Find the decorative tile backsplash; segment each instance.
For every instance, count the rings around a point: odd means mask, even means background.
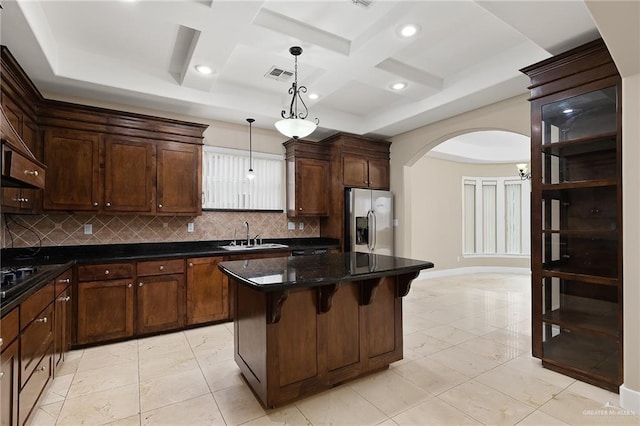
[[[41,239],[43,246],[56,246],[156,242],[201,241],[234,239],[234,233],[237,239],[247,238],[243,225],[246,220],[250,226],[250,237],[260,234],[264,238],[289,238],[316,237],[320,236],[319,221],[318,217],[289,219],[285,213],[251,212],[216,212],[208,211],[199,216],[194,217],[174,216],[128,216],[60,214],[30,215],[12,215],[2,217],[2,248],[38,246]],[[91,224],[92,235],[85,235],[84,226]],[[290,221],[295,223],[295,230],[289,230],[287,225]],[[187,232],[189,222],[194,224],[194,232]],[[302,222],[303,229],[299,229]]]

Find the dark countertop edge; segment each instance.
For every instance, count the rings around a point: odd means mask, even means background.
[[[323,248],[332,249],[341,247],[338,239],[319,237],[310,237],[308,238],[274,239],[264,239],[262,243],[277,243],[289,245],[285,248],[238,250],[230,251],[220,248],[220,246],[229,244],[229,240],[221,240],[178,242],[99,245],[61,246],[50,246],[44,247],[33,257],[26,259],[18,257],[19,255],[28,256],[30,248],[2,249],[2,265],[18,266],[32,264],[54,264],[74,261],[79,264],[103,263],[176,258],[187,257],[231,256],[258,253],[275,253],[306,249]],[[108,254],[114,251],[118,254]]]
[[[241,283],[261,292],[268,292],[316,287],[341,282],[361,281],[363,280],[388,276],[394,276],[412,272],[418,272],[425,269],[429,269],[434,267],[434,263],[424,260],[424,264],[410,267],[405,267],[392,270],[388,270],[363,274],[350,275],[346,275],[339,277],[328,277],[323,279],[305,280],[297,280],[295,284],[257,284],[236,274],[224,267],[223,263],[217,266],[226,274]]]
[[[38,276],[38,280],[31,285],[27,287],[22,291],[11,295],[11,297],[8,302],[2,302],[0,309],[0,316],[3,316],[8,313],[14,308],[24,301],[24,299],[30,296],[50,282],[50,281],[74,266],[75,261],[70,261],[58,265],[58,267],[44,272]]]

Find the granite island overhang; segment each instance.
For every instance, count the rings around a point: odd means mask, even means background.
[[[403,357],[402,312],[402,298],[408,294],[411,283],[421,271],[435,266],[431,262],[390,256],[362,253],[338,253],[284,258],[269,258],[222,262],[218,267],[235,283],[234,311],[234,358],[247,382],[266,408],[276,407],[358,377],[386,368]]]

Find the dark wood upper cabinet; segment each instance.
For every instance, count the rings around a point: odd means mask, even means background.
[[[152,213],[155,202],[155,193],[153,185],[154,179],[153,173],[154,169],[155,146],[152,142],[116,136],[109,136],[105,142],[104,155],[105,159],[104,174],[104,196],[103,207],[105,211]]]
[[[204,132],[208,125],[50,100],[44,99],[6,48],[2,45],[2,108],[9,122],[38,160],[42,160],[47,167],[44,195],[41,190],[2,188],[3,211],[18,213],[38,213],[41,205],[45,211],[61,211],[87,213],[114,214],[124,213],[170,215],[201,215],[201,148]]]
[[[523,69],[531,79],[531,95],[532,255],[532,353],[542,360],[543,366],[592,384],[617,392],[623,378],[622,277],[622,184],[621,79],[603,41],[598,40]]]
[[[202,185],[201,180],[202,146],[170,142],[162,142],[157,145],[157,199],[156,214],[190,214],[197,215],[201,214],[202,203],[201,199]]]
[[[70,129],[47,129],[45,133],[44,162],[49,165],[46,179],[43,206],[44,210],[54,210],[98,212],[102,198],[102,187],[99,175],[99,163],[101,135],[97,133]]]
[[[329,154],[325,147],[320,143],[292,139],[284,143],[286,149],[287,197],[287,213],[289,217],[306,216],[327,216],[329,211],[330,165]]]

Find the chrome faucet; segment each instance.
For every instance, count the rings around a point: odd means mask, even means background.
[[[250,234],[249,225],[248,221],[245,221],[243,225],[246,229],[246,238],[247,246],[251,245],[250,242]]]

